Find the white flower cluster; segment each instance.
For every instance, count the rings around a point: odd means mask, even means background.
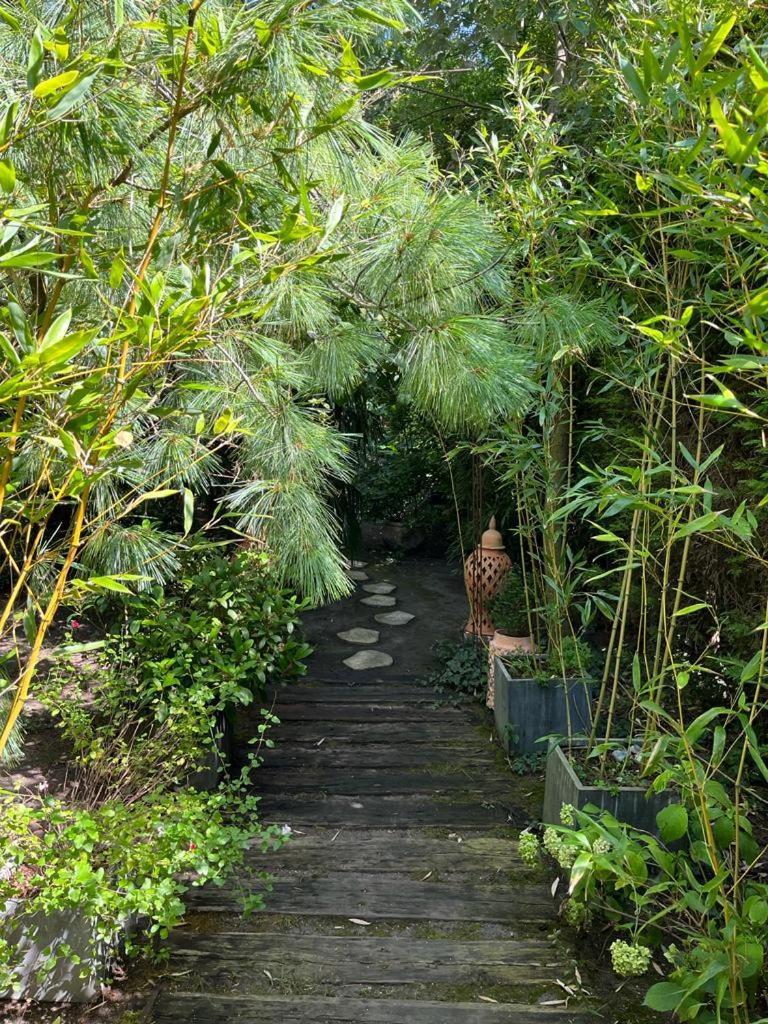
[[[610,852],[612,848],[610,843],[604,837],[597,837],[592,844],[592,850],[595,855],[604,855]]]
[[[575,861],[577,852],[575,848],[568,845],[554,828],[550,827],[544,830],[543,843],[546,849],[549,853],[557,862],[562,868],[570,868]]]
[[[583,901],[574,899],[568,899],[564,905],[562,910],[563,916],[567,923],[575,928],[579,928],[585,924],[589,916],[588,908]]]
[[[540,844],[537,836],[530,832],[526,831],[519,835],[518,849],[521,860],[527,865],[533,867],[537,866],[539,862],[539,856]]]
[[[615,940],[610,948],[613,970],[620,976],[627,977],[640,976],[646,972],[651,962],[651,950],[647,947],[641,945],[628,943],[622,940]]]
[[[560,820],[563,825],[571,827],[574,825],[575,821],[574,815],[575,813],[575,809],[572,804],[563,803],[560,812]]]

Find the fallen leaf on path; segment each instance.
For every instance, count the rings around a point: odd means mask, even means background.
[[[349,921],[357,925],[368,926],[372,923],[368,921],[363,919],[354,918],[350,918]]]

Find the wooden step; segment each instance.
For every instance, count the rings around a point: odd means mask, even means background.
[[[288,991],[307,990],[306,986],[392,986],[477,984],[483,986],[549,984],[569,974],[569,969],[555,960],[551,943],[539,940],[491,940],[471,941],[414,939],[404,936],[387,937],[279,934],[244,932],[220,932],[214,935],[191,933],[179,928],[171,934],[170,974],[191,970],[198,984],[228,986],[230,991],[252,992],[273,985],[278,993],[283,986],[289,985]]]
[[[462,875],[520,870],[521,866],[517,850],[517,843],[511,840],[472,836],[450,839],[441,839],[396,832],[352,833],[346,829],[340,834],[332,830],[322,830],[306,835],[298,835],[277,850],[264,853],[257,847],[248,852],[248,863],[260,870],[279,872],[298,871],[308,873],[351,872],[364,873],[374,867],[377,873],[416,874],[424,875],[428,873]]]
[[[507,780],[496,778],[489,780],[487,772],[480,769],[459,771],[448,774],[437,774],[424,771],[385,771],[375,768],[307,768],[301,771],[291,768],[262,766],[254,780],[256,790],[263,794],[315,793],[319,796],[323,794],[390,795],[420,794],[473,793],[480,799],[487,796],[502,800],[509,791]]]
[[[578,1013],[564,1008],[476,1002],[453,1003],[401,1000],[325,998],[290,996],[269,996],[247,997],[163,992],[155,1003],[153,1014],[155,1024],[227,1024],[234,1021],[240,1024],[566,1024],[579,1019]]]
[[[374,724],[385,722],[397,722],[410,723],[420,723],[440,729],[447,723],[465,730],[473,728],[474,721],[468,712],[455,708],[408,704],[389,701],[359,701],[351,703],[335,703],[331,713],[325,705],[311,702],[301,703],[280,703],[274,706],[274,712],[282,723],[297,722],[317,723],[332,719],[334,723],[351,722]]]
[[[374,720],[361,722],[325,719],[308,721],[288,721],[276,727],[270,734],[277,742],[290,743],[299,742],[309,745],[333,739],[338,739],[358,744],[381,743],[412,745],[425,743],[435,745],[453,746],[457,741],[466,743],[473,738],[473,725],[469,720],[457,721],[424,721],[405,719],[401,723],[384,720]],[[491,737],[490,726],[485,732]]]
[[[270,690],[270,698],[277,704],[282,705],[300,703],[334,704],[365,703],[435,704],[437,700],[435,688],[419,686],[413,683],[397,684],[333,683],[303,682],[286,685]]]
[[[428,795],[357,796],[354,792],[354,784],[350,782],[351,793],[324,797],[319,793],[313,795],[299,794],[275,795],[265,794],[260,805],[260,815],[266,823],[288,824],[295,828],[310,825],[332,825],[356,827],[397,828],[432,827],[473,828],[526,823],[525,814],[498,798],[497,802],[463,801],[441,802]]]
[[[403,743],[393,744],[384,742],[356,743],[337,738],[324,738],[322,742],[309,744],[305,738],[281,744],[279,735],[275,748],[260,751],[265,766],[330,767],[404,768],[431,765],[479,766],[488,771],[495,768],[495,745],[469,736],[445,745],[424,743],[410,745]],[[258,785],[258,772],[254,779]]]
[[[391,878],[376,874],[334,873],[312,878],[301,877],[274,878],[272,891],[265,898],[265,913],[348,918],[492,922],[513,926],[521,923],[549,921],[555,916],[555,904],[544,885],[476,885],[463,881],[418,881],[400,877],[394,885]],[[261,889],[261,882],[244,882],[240,885],[207,886],[189,891],[187,902],[191,909],[200,912],[241,912],[245,895]]]

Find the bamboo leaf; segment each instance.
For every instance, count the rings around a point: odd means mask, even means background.
[[[194,509],[195,501],[193,492],[189,488],[185,488],[183,494],[184,536],[188,535],[192,528],[194,519]]]
[[[4,193],[12,193],[16,184],[16,173],[14,165],[8,159],[0,159],[0,187]]]
[[[59,315],[53,322],[42,339],[40,349],[44,351],[61,340],[65,336],[72,318],[72,309],[70,308]]]
[[[378,13],[366,7],[358,5],[353,8],[353,14],[376,24],[400,30],[405,29],[405,23],[398,19],[389,17]]]
[[[78,79],[79,75],[78,71],[73,70],[58,75],[52,78],[39,82],[33,90],[33,96],[39,99],[44,98],[68,86]]]
[[[735,24],[736,20],[735,14],[723,22],[712,31],[705,41],[699,54],[694,66],[694,72],[700,72],[718,53]]]
[[[649,95],[641,78],[637,70],[629,60],[625,59],[620,62],[620,65],[623,76],[632,93],[641,105],[646,106],[649,101]]]
[[[49,117],[53,119],[59,119],[65,116],[73,110],[86,96],[95,80],[98,76],[98,72],[94,72],[79,79],[72,87],[68,89],[57,103],[53,106],[49,112]]]

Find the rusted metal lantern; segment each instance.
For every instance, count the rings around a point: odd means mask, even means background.
[[[488,528],[483,533],[479,544],[467,559],[465,566],[465,582],[470,605],[470,617],[465,627],[465,636],[492,637],[496,629],[487,610],[490,602],[500,589],[505,577],[511,568],[511,561],[504,548],[502,537],[496,526],[495,517],[491,517]]]

